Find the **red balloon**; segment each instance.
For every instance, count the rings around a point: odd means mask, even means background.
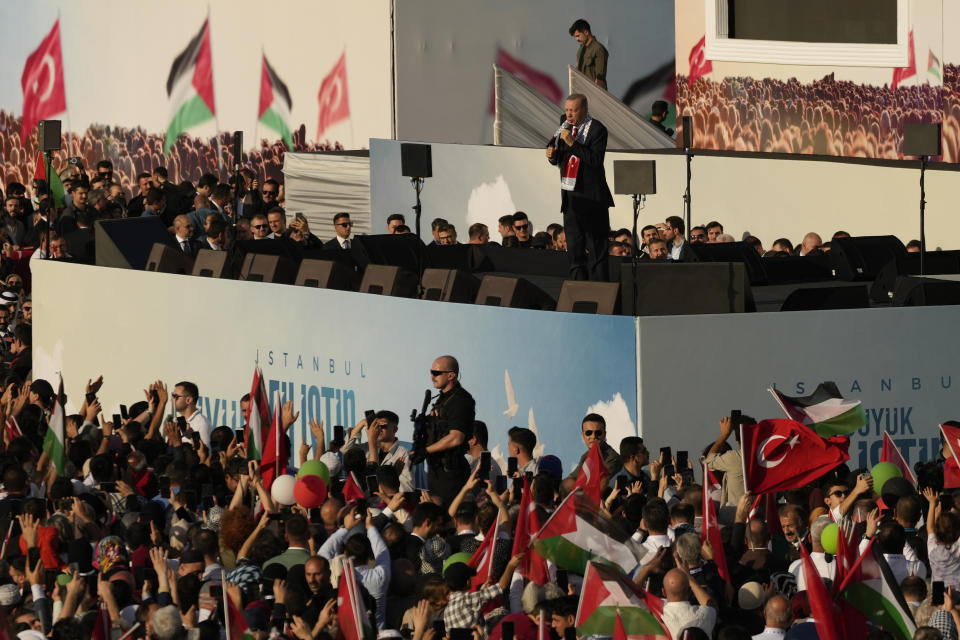
[[[320,477],[311,475],[306,475],[297,479],[293,492],[296,503],[302,507],[309,509],[318,507],[324,502],[327,495],[327,488],[325,483]]]

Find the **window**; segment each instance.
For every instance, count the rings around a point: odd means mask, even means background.
[[[847,0],[841,3],[816,0],[704,0],[706,11],[706,57],[711,60],[806,65],[892,67],[906,67],[908,62],[909,0]]]

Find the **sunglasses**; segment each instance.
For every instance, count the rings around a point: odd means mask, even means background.
[[[843,497],[848,495],[850,491],[844,490],[837,490],[832,492],[828,495],[835,497]]]
[[[352,226],[352,222],[343,222],[341,223],[337,223],[336,226],[344,227],[348,227]]]
[[[430,370],[430,372],[431,376],[435,377],[444,374],[454,373],[452,371],[434,370]]]
[[[514,228],[516,230],[524,230],[528,229],[530,225],[528,224],[523,224],[519,225],[515,225]]]
[[[276,196],[278,192],[274,191],[269,191],[265,190],[261,193],[265,196],[269,195],[272,196]]]
[[[691,240],[704,239],[706,239],[706,235],[702,234],[693,234],[695,235],[691,235]]]
[[[252,228],[257,229],[264,229],[268,228],[268,225],[266,224],[263,224],[259,225],[251,225]]]
[[[604,430],[585,430],[583,435],[588,436],[603,437],[604,433]]]

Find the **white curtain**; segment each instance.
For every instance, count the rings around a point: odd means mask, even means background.
[[[370,169],[369,152],[284,153],[285,205],[289,221],[295,213],[300,212],[307,218],[312,233],[325,241],[332,239],[335,235],[332,219],[334,214],[341,211],[350,213],[354,234],[369,234],[371,230],[370,199]]]
[[[608,142],[607,149],[655,149],[676,147],[676,142],[668,135],[624,104],[615,96],[597,85],[586,76],[571,66],[569,70],[569,83],[570,93],[580,93],[587,96],[589,113],[605,125],[608,131]]]
[[[545,147],[551,136],[557,129],[563,110],[543,97],[514,75],[494,64],[495,105],[494,145],[534,148]]]

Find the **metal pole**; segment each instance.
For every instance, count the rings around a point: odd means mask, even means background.
[[[920,192],[921,190],[920,207],[920,275],[924,276],[924,255],[926,251],[925,236],[925,168],[928,160],[927,156],[921,156]]]

